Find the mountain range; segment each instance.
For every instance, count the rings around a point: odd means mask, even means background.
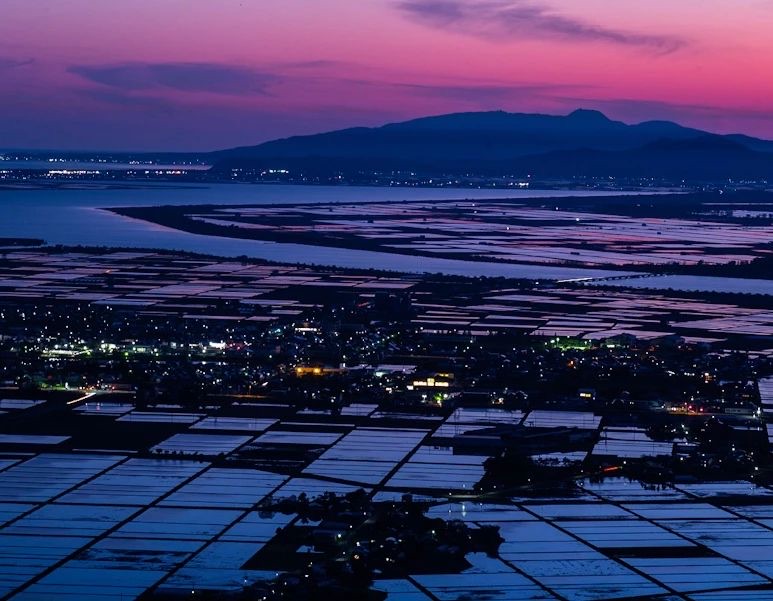
[[[610,119],[600,112],[580,109],[565,116],[513,113],[503,111],[460,113],[421,118],[374,128],[357,127],[313,135],[297,136],[211,153],[215,171],[238,169],[281,169],[300,170],[312,175],[349,174],[368,172],[408,171],[431,174],[503,175],[557,177],[602,176],[709,179],[728,178],[760,179],[773,176],[773,142],[744,135],[718,135],[666,121],[649,121],[631,125]]]

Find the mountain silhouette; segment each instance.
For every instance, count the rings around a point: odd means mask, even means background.
[[[613,175],[657,177],[723,178],[728,177],[767,177],[773,174],[773,142],[742,135],[718,135],[666,121],[650,121],[631,125],[610,119],[599,111],[579,109],[565,116],[513,113],[503,111],[460,113],[427,117],[371,128],[357,127],[313,135],[289,137],[252,146],[229,149],[211,154],[217,170],[283,168],[317,174],[400,171],[453,174],[536,174],[555,177]]]

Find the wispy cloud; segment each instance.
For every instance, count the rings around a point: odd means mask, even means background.
[[[173,113],[179,106],[163,98],[143,95],[131,94],[122,91],[109,89],[89,89],[77,91],[78,96],[84,98],[95,101],[101,104],[119,106],[126,109],[135,110],[141,112],[167,114]]]
[[[428,96],[454,100],[474,102],[498,102],[517,99],[550,96],[590,89],[594,87],[584,85],[544,84],[480,84],[458,85],[396,83],[392,84],[382,84]]]
[[[673,52],[684,45],[684,41],[676,37],[628,31],[602,26],[554,11],[541,1],[533,0],[400,0],[395,4],[403,14],[427,26],[495,40],[512,40],[520,38],[551,38],[577,42],[597,42],[636,47],[645,47],[661,53]]]
[[[277,75],[261,71],[248,67],[209,63],[124,63],[101,65],[76,65],[69,67],[68,71],[92,82],[127,92],[168,89],[185,92],[206,93],[229,95],[267,95],[270,91],[270,87],[279,80]]]
[[[652,119],[663,119],[674,120],[704,118],[719,120],[727,118],[738,119],[773,119],[773,109],[753,109],[738,107],[717,106],[705,104],[672,102],[657,100],[618,98],[603,99],[573,96],[564,96],[559,99],[568,106],[586,106],[620,115],[629,120]]]
[[[313,59],[315,60],[297,61],[282,63],[278,66],[289,69],[314,69],[337,68],[347,68],[358,67],[360,66],[356,63],[346,61],[323,59]]]
[[[13,69],[33,64],[35,59],[19,59],[8,57],[0,56],[0,71]]]

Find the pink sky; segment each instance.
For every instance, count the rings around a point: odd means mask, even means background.
[[[135,0],[131,3],[85,0],[4,0],[0,25],[0,147],[207,150],[356,125],[374,125],[428,114],[495,109],[563,114],[579,107],[596,108],[627,123],[662,118],[718,132],[740,132],[773,139],[773,2],[761,0],[651,0],[635,3],[616,0],[218,0]]]

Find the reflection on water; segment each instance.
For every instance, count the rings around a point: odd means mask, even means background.
[[[191,234],[120,216],[99,209],[100,207],[205,204],[279,204],[335,202],[373,202],[413,200],[558,197],[599,195],[604,193],[576,191],[498,190],[305,186],[217,184],[208,186],[186,187],[155,185],[143,189],[103,190],[0,190],[0,236],[37,237],[53,244],[155,248],[205,253],[231,257],[243,255],[274,261],[358,268],[374,268],[407,272],[440,272],[453,275],[562,279],[624,273],[572,268],[486,263],[395,255],[387,253],[233,239]]]
[[[773,279],[757,279],[722,277],[682,275],[656,275],[650,276],[625,278],[617,280],[603,280],[589,283],[593,285],[599,285],[641,289],[690,291],[695,292],[716,292],[732,294],[754,294],[773,295]]]
[[[234,239],[185,233],[142,221],[118,216],[99,207],[205,204],[274,204],[352,202],[375,202],[412,200],[516,199],[585,196],[620,196],[618,192],[574,191],[406,188],[225,184],[186,187],[156,184],[144,188],[116,189],[0,190],[0,237],[40,237],[51,244],[151,248],[186,251],[230,257],[245,256],[279,262],[301,263],[362,269],[373,268],[405,272],[431,272],[452,275],[550,279],[600,278],[634,274],[629,272],[554,266],[505,264],[410,256],[378,252]],[[676,276],[636,277],[600,282],[606,285],[643,288],[739,293],[743,292],[773,295],[773,280],[757,280],[680,275]]]

